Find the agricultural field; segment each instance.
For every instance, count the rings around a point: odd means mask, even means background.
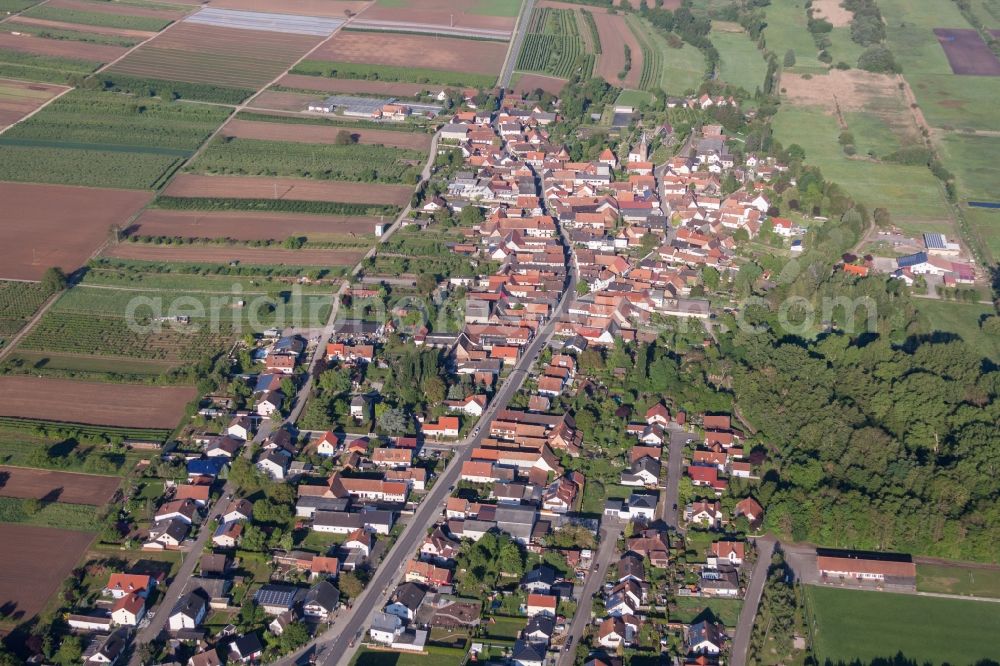
[[[22,329],[25,325],[51,294],[41,283],[19,282],[3,280],[0,284],[0,348],[4,345],[8,339]]]
[[[347,10],[356,13],[362,10],[366,3],[360,0],[210,0],[209,6],[213,8],[260,12],[279,12],[285,14],[338,19],[343,19]]]
[[[465,28],[475,30],[512,31],[523,0],[375,0],[360,16],[361,20],[374,21],[387,21],[406,25],[421,24],[459,29]]]
[[[270,266],[276,265],[310,267],[354,266],[364,255],[368,248],[338,249],[302,249],[294,250],[277,247],[272,248],[250,247],[238,244],[227,245],[213,244],[196,245],[186,244],[165,244],[124,243],[108,247],[102,256],[112,258],[156,262],[176,262],[218,265],[236,262],[240,264]]]
[[[0,76],[29,81],[62,84],[78,81],[98,68],[103,63],[96,61],[87,61],[76,58],[63,58],[28,54],[8,49],[0,50]]]
[[[639,89],[644,65],[643,53],[640,43],[622,14],[611,14],[594,6],[591,10],[596,24],[601,46],[601,54],[597,56],[594,68],[594,74],[603,78],[613,85],[631,89]]]
[[[956,177],[956,182],[962,199],[977,201],[997,201],[1000,197],[997,186],[1000,181],[1000,167],[995,159],[1000,149],[1000,136],[977,135],[949,132],[939,134],[936,138],[941,154],[941,158]]]
[[[588,48],[587,42],[592,41],[592,36],[586,32],[586,41],[580,31],[578,19],[579,12],[574,9],[539,7],[534,10],[529,20],[524,42],[516,63],[516,70],[526,72],[534,72],[558,78],[565,79],[578,72],[587,77],[593,65],[593,47]]]
[[[12,609],[8,615],[13,621],[24,621],[30,619],[40,612],[87,550],[94,538],[93,533],[71,530],[63,530],[16,524],[0,524],[0,539],[4,544],[0,558],[0,606]]]
[[[825,177],[839,184],[856,199],[872,208],[879,206],[889,210],[893,222],[908,232],[940,231],[947,234],[952,231],[941,185],[925,166],[907,166],[896,164],[881,163],[860,157],[850,158],[844,152],[837,140],[841,130],[835,119],[819,107],[787,107],[774,117],[773,124],[775,136],[784,145],[798,144],[804,148],[808,162],[821,168]]]
[[[312,144],[220,137],[215,139],[187,169],[191,173],[218,175],[271,176],[387,184],[407,183],[416,184],[426,156],[423,152],[375,145],[352,145]]]
[[[121,89],[140,90],[151,80],[154,88],[172,92],[182,97],[206,101],[233,104],[238,103],[278,76],[323,39],[315,35],[224,27],[186,21],[151,40],[117,63],[101,76]],[[246,49],[246,43],[254,43],[253,50]]]
[[[713,27],[710,38],[720,55],[720,78],[731,85],[740,86],[752,93],[758,88],[762,88],[767,71],[767,65],[761,52],[756,45],[744,31],[717,30]]]
[[[305,237],[310,241],[327,242],[358,242],[370,244],[374,239],[374,227],[381,221],[377,217],[354,216],[316,216],[288,214],[183,211],[147,209],[132,225],[128,232],[144,236],[149,236],[212,239],[232,239],[242,241],[282,241],[290,236]]]
[[[137,4],[112,3],[84,0],[51,0],[43,5],[37,5],[23,12],[24,17],[72,23],[82,26],[93,26],[157,32],[168,26],[172,22],[184,16],[186,9],[170,9],[162,5],[152,6],[141,6]]]
[[[46,355],[39,369],[53,371],[64,369],[87,370],[96,373],[118,373],[118,359],[128,360],[132,373],[159,376],[228,347],[243,330],[255,325],[267,327],[282,319],[288,324],[319,319],[330,307],[330,297],[326,295],[307,295],[300,299],[279,303],[244,286],[237,276],[216,293],[206,289],[178,290],[154,289],[118,289],[79,285],[63,294],[17,347],[15,353],[34,352]],[[86,365],[67,368],[60,360],[67,357],[90,362]],[[205,246],[208,251],[220,254],[226,252],[223,246]],[[161,262],[180,262],[186,259],[162,255]],[[189,323],[174,321],[177,315],[190,317]],[[177,246],[178,250],[198,250],[197,246]],[[131,243],[115,247],[130,248]]]
[[[7,30],[0,32],[0,51],[5,52],[12,51],[32,56],[36,55],[69,59],[76,59],[103,63],[111,61],[121,56],[127,51],[125,47],[74,41],[55,39],[49,39],[28,35],[15,35]]]
[[[367,78],[447,85],[460,85],[465,82],[472,87],[487,81],[492,84],[498,74],[507,50],[506,43],[461,38],[400,34],[393,34],[391,40],[386,40],[384,33],[343,30],[311,54],[309,58],[294,69],[292,73],[317,74],[339,78]],[[420,53],[419,68],[414,68],[413,53]]]
[[[70,273],[82,266],[107,238],[110,225],[124,225],[152,196],[146,192],[13,183],[0,183],[0,198],[4,203],[6,222],[0,228],[0,278],[39,280],[47,268],[56,266]],[[4,148],[5,158],[11,157]]]
[[[60,502],[100,506],[109,502],[120,485],[120,478],[117,477],[15,467],[0,465],[0,496],[25,499],[33,498],[47,502]]]
[[[343,214],[361,214],[366,209],[378,214],[387,206],[394,207],[406,206],[413,192],[412,186],[398,185],[366,184],[287,178],[227,176],[211,176],[183,173],[173,179],[164,192],[169,197],[219,200],[226,198],[234,200],[252,200],[264,202],[250,210],[282,210],[296,212],[309,212],[306,206],[268,207],[265,203],[328,202],[361,206],[360,210],[339,211]],[[199,205],[191,204],[191,208],[224,210],[228,207],[224,203],[214,204],[207,201]],[[174,204],[171,208],[181,208],[183,204]]]
[[[228,110],[220,107],[188,105],[151,99],[140,102],[129,96],[82,90],[75,90],[58,99],[35,115],[7,131],[0,139],[7,157],[0,165],[0,179],[6,180],[134,189],[154,188],[171,174],[228,116]]]
[[[917,563],[917,590],[927,592],[1000,598],[1000,568],[988,566],[964,565],[960,563],[935,564],[925,563]]]
[[[856,659],[867,661],[879,658],[891,658],[898,653],[917,663],[935,663],[970,664],[996,655],[996,636],[1000,634],[1000,604],[924,597],[883,592],[849,590],[817,586],[806,586],[806,597],[812,619],[813,646],[820,663],[827,660],[849,662]]]
[[[0,380],[0,416],[16,417],[22,419],[58,420],[59,422],[118,426],[133,428],[175,428],[181,419],[185,406],[198,395],[194,387],[180,386],[146,386],[100,383],[21,376],[2,376]]]
[[[314,124],[270,122],[258,122],[236,118],[227,123],[222,132],[223,136],[241,139],[264,140],[323,145],[338,143],[341,132],[347,131],[354,144],[380,146],[418,151],[425,154],[430,149],[432,138],[429,134],[376,129],[355,129],[332,123]]]
[[[678,96],[690,90],[696,90],[704,80],[706,64],[703,54],[696,48],[678,41],[679,48],[674,48],[649,22],[635,14],[629,14],[626,19],[639,41],[643,54],[643,68],[640,81],[640,88],[644,90],[660,89]]]
[[[963,216],[970,226],[974,235],[981,240],[981,245],[988,250],[993,258],[1000,257],[1000,210],[979,208],[963,206],[962,211]]]
[[[553,95],[558,95],[566,84],[566,80],[559,78],[535,74],[515,74],[512,80],[512,86],[517,94],[530,94],[540,89]]]
[[[313,91],[317,93],[346,93],[401,97],[412,97],[427,92],[438,92],[427,85],[411,83],[374,80],[324,78],[323,77],[292,74],[287,74],[277,81],[276,86],[285,89],[291,89]]]
[[[969,29],[969,25],[953,3],[913,3],[906,0],[880,0],[879,6],[886,20],[887,43],[902,68],[905,76],[928,123],[937,128],[965,128],[1000,131],[1000,117],[995,111],[995,102],[1000,96],[1000,76],[954,76],[945,52],[933,31],[938,28]]]

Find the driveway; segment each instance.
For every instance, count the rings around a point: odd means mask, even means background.
[[[747,588],[742,608],[732,643],[731,658],[731,666],[746,666],[747,655],[750,639],[757,614],[764,587],[768,577],[768,571],[776,542],[775,538],[770,535],[756,539],[757,559],[752,570],[750,582]]]

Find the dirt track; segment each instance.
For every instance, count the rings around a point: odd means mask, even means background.
[[[10,618],[19,621],[26,621],[43,609],[45,605],[79,561],[95,537],[94,533],[6,523],[0,525],[0,543],[4,544],[0,551],[0,607],[11,607]]]
[[[41,500],[100,506],[109,502],[122,481],[119,477],[47,470],[0,466],[0,496],[20,498],[33,498]]]
[[[167,188],[165,194],[180,197],[214,197],[279,199],[354,203],[387,204],[405,206],[411,198],[413,187],[406,185],[388,185],[282,178],[229,176],[208,176],[192,174],[179,174]]]
[[[371,129],[363,129],[290,123],[258,122],[234,119],[223,128],[222,135],[231,137],[317,144],[335,144],[341,131],[346,131],[356,138],[356,142],[362,144],[381,145],[425,151],[430,148],[432,136],[426,133]]]
[[[131,385],[76,381],[25,376],[2,376],[0,380],[0,415],[6,416],[50,420],[74,423],[142,428],[174,428],[181,419],[185,407],[197,394],[195,387]]]
[[[0,199],[3,203],[3,223],[0,227],[0,278],[39,280],[48,267],[58,266],[68,273],[80,267],[106,239],[111,224],[123,224],[151,198],[151,192],[14,183],[0,183]]]

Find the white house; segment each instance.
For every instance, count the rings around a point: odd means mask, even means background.
[[[274,414],[280,410],[284,400],[284,396],[281,391],[275,390],[265,394],[257,404],[256,408],[258,415],[265,418],[269,418]]]
[[[403,629],[403,622],[397,615],[381,612],[375,615],[369,631],[372,640],[378,643],[389,645],[393,643],[398,635],[402,633]]]
[[[145,604],[145,598],[138,594],[131,594],[117,600],[113,606],[111,616],[113,623],[119,626],[135,626],[141,621],[144,616],[146,611]]]
[[[193,592],[188,592],[181,597],[172,609],[168,618],[168,628],[172,631],[177,631],[185,629],[194,629],[202,622],[207,612],[208,604],[204,598]]]
[[[338,449],[340,441],[339,437],[333,431],[327,431],[319,441],[318,441],[316,449],[318,455],[329,457],[335,455]]]

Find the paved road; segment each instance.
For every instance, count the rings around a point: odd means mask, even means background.
[[[684,445],[691,435],[673,422],[668,426],[669,442],[667,465],[667,479],[665,493],[666,501],[662,502],[662,518],[667,525],[676,530],[681,531],[678,512],[680,508],[674,510],[674,506],[679,504],[679,484],[683,468],[682,462]]]
[[[514,36],[512,40],[497,83],[499,88],[504,89],[509,87],[515,65],[520,52],[527,32],[527,28],[534,8],[535,0],[525,0],[518,18]]]
[[[576,278],[571,272],[568,286],[549,321],[534,338],[481,417],[473,435],[454,447],[456,454],[420,504],[388,555],[383,559],[365,590],[348,612],[344,613],[319,637],[294,653],[276,662],[280,666],[289,666],[315,650],[316,661],[323,666],[334,666],[339,663],[347,664],[358,648],[360,641],[352,648],[350,644],[368,625],[373,614],[382,608],[404,573],[405,564],[418,550],[428,529],[439,520],[441,510],[453,487],[459,480],[462,463],[471,458],[472,450],[481,444],[488,434],[486,426],[507,404],[526,378],[531,367],[554,333],[555,323],[564,312],[575,294]]]
[[[577,611],[573,619],[567,636],[563,645],[571,649],[561,652],[557,666],[572,666],[575,661],[576,649],[584,631],[591,621],[592,598],[599,590],[604,581],[611,562],[617,560],[617,543],[622,533],[624,525],[619,519],[606,517],[601,532],[601,542],[595,556],[594,566],[588,575],[582,591],[577,600]]]
[[[732,643],[731,666],[745,666],[749,647],[749,643],[769,569],[776,541],[774,537],[770,535],[756,539],[757,558],[751,576]]]

